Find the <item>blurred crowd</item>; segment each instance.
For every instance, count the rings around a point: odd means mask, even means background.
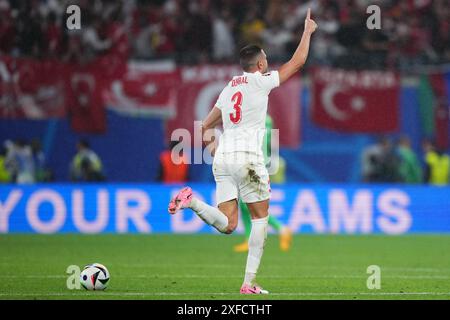
[[[394,67],[404,70],[420,65],[446,63],[450,62],[450,0],[399,1],[389,0],[370,1],[364,0],[319,0],[311,1],[289,0],[260,0],[256,1],[238,0],[76,0],[0,0],[0,53],[16,56],[50,57],[68,61],[88,61],[98,55],[109,53],[140,59],[172,58],[181,63],[226,62],[235,62],[237,49],[250,42],[262,45],[273,62],[287,60],[293,52],[300,38],[307,8],[311,6],[313,18],[320,26],[314,37],[309,63],[315,63],[356,68],[375,68]],[[66,27],[66,7],[75,3],[81,7],[81,30],[69,31]],[[369,30],[365,24],[369,16],[365,11],[371,3],[381,6],[381,30]]]
[[[28,184],[48,182],[54,181],[54,176],[52,171],[48,164],[45,153],[42,149],[40,139],[34,139],[30,141],[19,139],[14,141],[8,140],[4,142],[0,152],[0,183],[7,183]],[[93,182],[104,181],[105,177],[103,171],[102,161],[98,156],[91,148],[87,140],[83,139],[77,142],[75,155],[73,157],[69,166],[68,175],[71,181],[78,182]]]
[[[431,140],[424,140],[422,143],[423,157],[418,157],[412,148],[410,139],[406,136],[401,136],[395,143],[387,137],[382,137],[375,143],[369,146],[364,150],[361,158],[362,162],[362,181],[372,183],[406,183],[411,184],[426,183],[434,185],[445,185],[449,184],[450,174],[450,158],[444,151],[439,149]]]
[[[361,156],[361,177],[363,182],[370,183],[394,183],[444,185],[450,184],[450,156],[441,150],[430,140],[423,140],[422,145],[423,154],[417,155],[412,148],[410,139],[406,136],[402,136],[394,142],[387,137],[381,137],[373,144],[366,147]],[[53,174],[41,146],[41,142],[37,138],[28,142],[24,140],[5,141],[0,151],[0,183],[9,183],[28,184],[54,181]],[[74,155],[68,167],[68,179],[75,182],[94,182],[105,181],[106,177],[101,158],[91,147],[87,140],[82,139],[77,142]],[[167,149],[162,151],[159,157],[159,170],[156,180],[165,183],[183,183],[189,181],[189,165],[179,159],[174,162],[172,158],[172,149],[180,142],[171,142]],[[276,183],[285,183],[286,164],[282,163],[280,171],[271,177],[271,182]],[[186,157],[182,153],[179,157]]]
[[[0,54],[10,55],[16,57],[33,57],[37,59],[56,59],[62,61],[69,62],[88,63],[98,56],[109,53],[120,56],[124,59],[128,58],[129,43],[131,39],[128,35],[124,18],[132,19],[132,11],[126,10],[128,1],[96,1],[82,0],[78,1],[62,0],[0,0]],[[80,7],[81,17],[81,29],[69,30],[66,24],[69,14],[65,12],[69,6],[75,4]]]
[[[30,142],[20,139],[14,141],[6,140],[0,151],[0,182],[9,182],[21,184],[28,184],[38,182],[52,181],[53,179],[51,171],[46,168],[46,159],[43,151],[41,147],[41,143],[38,139],[34,139]]]

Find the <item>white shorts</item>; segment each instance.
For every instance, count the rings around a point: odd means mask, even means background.
[[[219,153],[215,155],[213,165],[213,172],[216,183],[216,199],[218,204],[234,199],[240,198],[244,203],[251,203],[270,199],[270,185],[268,173],[264,163],[264,158],[255,154],[246,152],[234,152],[232,153]]]

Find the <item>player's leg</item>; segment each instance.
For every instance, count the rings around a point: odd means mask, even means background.
[[[270,215],[269,214],[268,223],[279,235],[280,239],[280,249],[283,251],[288,251],[292,243],[292,231],[274,216]],[[245,234],[245,241],[235,246],[234,249],[235,252],[248,252],[248,240],[250,236],[251,228],[251,219],[250,212],[246,204],[239,200],[239,207],[241,211],[241,220],[243,223]]]
[[[279,233],[280,237],[280,249],[283,251],[288,251],[291,245],[292,241],[292,231],[286,226],[281,223],[275,216],[269,215],[269,217],[268,224],[272,227]]]
[[[241,200],[239,200],[239,206],[241,210],[241,216],[242,220],[245,230],[245,236],[248,241],[248,237],[249,238],[251,230],[251,215],[247,205]]]
[[[254,283],[263,253],[265,244],[267,237],[269,200],[270,198],[270,189],[268,172],[264,165],[264,161],[260,161],[260,157],[250,157],[248,162],[235,174],[237,182],[239,180],[239,191],[242,201],[247,204],[252,220],[252,225],[249,240],[249,247],[244,282],[241,288],[241,293],[249,294],[258,293],[269,293],[262,289]]]
[[[229,168],[228,164],[219,154],[214,158],[213,171],[216,184],[216,199],[218,204],[218,208],[209,205],[201,200],[194,197],[190,188],[185,188],[173,199],[169,205],[169,213],[174,213],[183,208],[191,208],[202,220],[216,228],[220,232],[230,234],[235,230],[238,220],[238,206],[237,202],[238,196],[238,187],[229,173]]]
[[[236,229],[238,221],[238,205],[236,199],[229,200],[218,204],[218,208],[213,207],[198,199],[194,198],[191,203],[190,208],[204,221],[208,224],[216,228],[220,233],[230,234]]]
[[[250,236],[251,228],[251,219],[250,212],[246,204],[240,200],[239,201],[239,207],[241,211],[241,221],[243,222],[245,234],[245,238],[244,242],[235,246],[234,249],[235,252],[247,252],[248,250],[248,240]]]
[[[230,234],[236,229],[238,222],[238,204],[237,199],[233,199],[228,201],[223,202],[218,205],[219,210],[227,217],[228,221],[228,225],[226,229],[225,233]]]
[[[194,197],[191,188],[185,187],[170,201],[168,210],[170,214],[174,214],[181,209],[188,208],[192,209],[200,218],[208,224],[216,228],[219,232],[228,234],[233,232],[237,226],[238,214],[238,207],[236,198],[221,202],[218,206],[218,208],[211,206],[197,198]]]
[[[247,204],[252,218],[252,227],[249,239],[249,247],[246,267],[244,281],[243,285],[241,289],[241,293],[269,293],[262,289],[254,283],[264,250],[265,243],[267,238],[268,217],[269,199],[261,201]]]

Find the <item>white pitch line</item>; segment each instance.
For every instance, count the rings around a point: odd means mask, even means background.
[[[294,276],[272,275],[260,275],[261,278],[274,279],[293,279],[297,278],[302,279],[366,279],[368,276],[350,275],[304,275]],[[203,279],[214,278],[241,278],[241,275],[202,275],[198,274],[178,275],[149,275],[140,274],[131,276],[135,278],[156,279],[161,278],[175,278],[179,279],[188,278],[199,278]],[[450,279],[450,276],[424,275],[426,276],[416,275],[418,276],[410,275],[412,276],[404,275],[383,275],[383,278],[396,279],[412,279],[443,280]],[[0,279],[15,279],[19,278],[42,279],[64,279],[68,277],[68,275],[18,275],[0,275]],[[114,278],[130,278],[130,276],[115,275]]]
[[[385,267],[381,266],[381,271],[412,272],[437,273],[441,273],[448,274],[450,271],[450,269],[442,268],[432,268],[420,267],[416,268],[412,267]],[[342,266],[324,266],[302,265],[296,265],[294,270],[322,270],[326,271],[333,270],[349,271],[353,271],[357,272],[363,270],[365,273],[365,269],[355,268],[354,266],[350,267]],[[222,269],[231,269],[233,268],[242,269],[242,266],[234,264],[230,265],[224,264],[192,264],[188,263],[186,264],[182,264],[183,268],[205,268],[209,269],[213,268]],[[135,268],[150,268],[173,267],[179,268],[179,265],[173,264],[117,264],[116,267]],[[285,269],[291,264],[284,264],[282,265],[268,265],[265,267],[267,271],[274,269]],[[0,263],[0,265],[11,265],[6,263]]]
[[[441,268],[426,268],[420,267],[416,268],[412,267],[383,267],[382,270],[389,270],[402,272],[406,271],[407,273],[408,271],[415,272],[448,272],[449,270],[444,268],[440,269]]]
[[[97,292],[93,293],[85,292],[75,292],[71,293],[0,293],[0,296],[8,296],[10,297],[17,296],[87,296],[92,297],[96,295],[103,296],[192,296],[234,296],[241,295],[238,293],[226,293],[222,292],[218,293],[190,292],[182,292],[178,293],[174,292]],[[296,293],[270,293],[269,296],[406,296],[410,295],[415,296],[450,296],[450,292],[380,292],[376,293],[368,292],[329,292],[325,293],[315,292],[300,292]]]
[[[440,268],[430,268],[420,267],[416,268],[412,267],[381,267],[382,271],[386,271],[411,272],[433,272],[448,273],[450,269]],[[233,268],[243,268],[239,265],[213,264],[188,264],[182,264],[183,268],[216,268],[220,269],[224,268],[228,269]],[[325,266],[311,266],[300,265],[295,267],[296,270],[308,269],[321,270],[362,270],[359,268],[353,267]],[[172,264],[120,264],[117,266],[122,267],[150,268],[154,267],[179,267],[178,265]],[[276,268],[281,268],[285,269],[290,264],[285,264],[281,265],[269,265],[265,268],[269,269]]]
[[[63,275],[0,275],[0,279],[19,279],[17,278],[24,279],[55,279],[66,278],[70,275],[65,276]]]
[[[335,279],[340,278],[344,279],[349,278],[355,278],[366,279],[368,276],[346,275],[333,275],[327,276],[319,275],[321,276],[311,275],[292,276],[274,275],[260,275],[261,278],[276,278],[289,279],[298,278],[307,279],[311,278],[316,279]],[[188,275],[159,275],[157,276],[139,275],[135,277],[150,278],[231,278],[241,278],[241,275],[214,275],[210,276],[206,275]],[[450,279],[450,276],[406,276],[384,275],[383,278],[404,279]]]

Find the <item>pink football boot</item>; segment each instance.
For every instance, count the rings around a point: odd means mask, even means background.
[[[190,204],[193,197],[192,189],[189,187],[185,187],[171,200],[168,207],[168,211],[170,214],[174,214],[180,210],[181,209],[189,207]]]
[[[259,286],[258,285],[254,285],[250,286],[251,285],[243,284],[240,290],[240,294],[269,294],[269,292],[268,291],[263,289]]]

